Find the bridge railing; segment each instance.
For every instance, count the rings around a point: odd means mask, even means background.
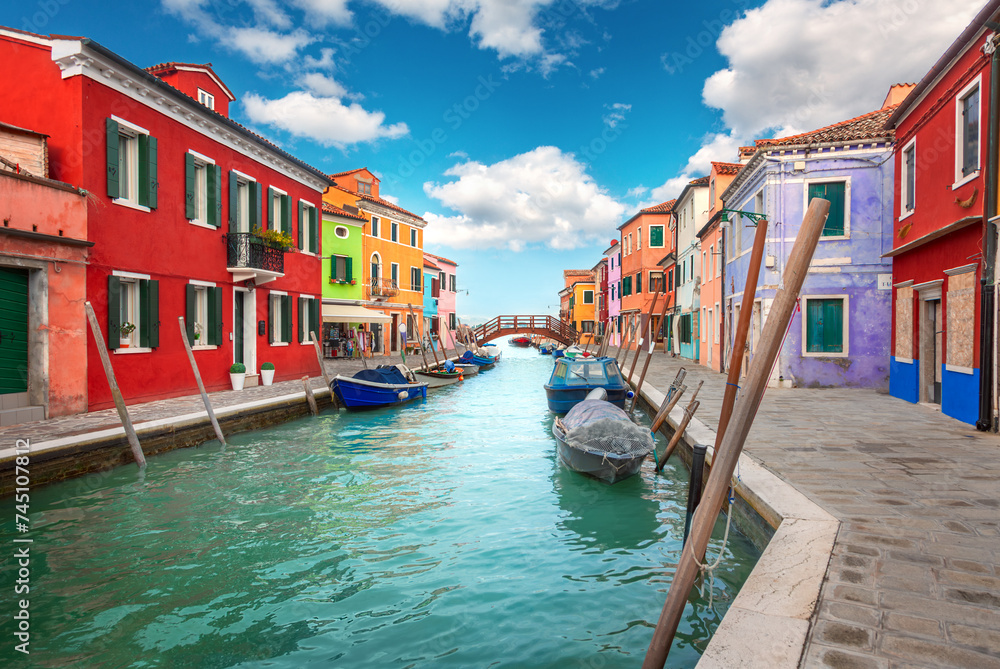
[[[498,316],[472,330],[478,341],[487,341],[503,335],[524,332],[530,332],[566,342],[575,342],[579,334],[569,323],[547,315],[504,315]]]

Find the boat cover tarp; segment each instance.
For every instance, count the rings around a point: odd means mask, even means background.
[[[397,367],[386,366],[373,369],[365,369],[356,373],[352,378],[371,382],[389,384],[405,384],[409,383]]]
[[[654,443],[648,429],[635,424],[622,409],[606,401],[598,400],[584,400],[575,405],[561,421],[566,429],[566,443],[583,451],[634,455],[638,456],[647,454],[654,449]]]

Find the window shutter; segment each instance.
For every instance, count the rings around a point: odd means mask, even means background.
[[[147,280],[142,282],[146,284],[147,296],[147,307],[144,313],[144,320],[142,325],[148,332],[148,346],[152,348],[156,348],[160,346],[159,337],[159,329],[160,325],[159,314],[159,299],[158,280]]]
[[[838,353],[843,352],[843,301],[830,299],[832,300],[824,300],[824,307],[823,350],[826,352],[834,352]]]
[[[309,311],[310,315],[309,326],[310,332],[315,333],[318,342],[319,341],[320,331],[320,301],[316,299],[311,299],[309,305]],[[307,334],[307,340],[312,341],[307,332]]]
[[[636,294],[642,293],[642,275],[641,271],[636,274],[635,280],[636,290]]]
[[[119,127],[117,122],[109,117],[106,122],[107,133],[106,142],[106,158],[107,190],[109,198],[118,198],[120,194],[119,159]]]
[[[149,280],[139,280],[139,312],[140,316],[138,326],[139,345],[142,347],[150,347],[150,326],[152,322],[149,318]]]
[[[252,181],[248,183],[249,195],[249,210],[250,226],[251,230],[255,228],[263,228],[264,224],[262,214],[262,187],[258,182]]]
[[[846,182],[833,182],[809,185],[809,200],[819,197],[830,201],[830,211],[822,232],[822,236],[843,236],[845,232],[845,206]]]
[[[216,228],[221,227],[221,169],[216,165],[206,165],[207,175],[207,205],[208,223]]]
[[[309,207],[309,240],[310,246],[309,250],[315,253],[319,253],[320,249],[319,240],[320,236],[319,219],[319,213],[317,207]]]
[[[297,239],[298,241],[298,248],[303,251],[304,247],[304,240],[303,227],[305,220],[304,212],[306,204],[300,200],[298,204],[298,215],[297,219],[298,235]]]
[[[139,204],[153,209],[157,208],[157,141],[155,137],[139,134],[138,139],[138,151],[139,155],[138,174],[138,196]]]
[[[287,195],[280,195],[280,201],[281,221],[280,230],[285,233],[291,236],[291,198]]]
[[[279,304],[278,301],[279,296],[271,294],[269,297],[269,309],[268,330],[269,342],[272,344],[276,342],[276,336],[278,333],[276,332],[275,321],[277,317]]]
[[[338,267],[340,259],[336,256],[331,256],[329,261],[330,263],[330,274],[329,276],[330,280],[336,280],[338,277]]]
[[[231,170],[229,173],[229,232],[234,233],[238,231],[238,179],[235,172]]]
[[[194,335],[195,333],[196,311],[197,301],[196,286],[187,283],[186,288],[186,298],[185,321],[186,330],[188,341],[193,347],[195,343]]]
[[[281,227],[274,224],[278,221],[272,219],[275,217],[274,210],[274,198],[276,194],[273,188],[269,186],[267,190],[267,196],[264,202],[265,215],[268,219],[266,227],[272,228],[277,230],[281,230]],[[260,227],[264,228],[265,226],[262,222]],[[258,220],[263,221],[263,217]]]
[[[649,228],[650,238],[649,246],[663,246],[663,226],[652,226]]]
[[[121,307],[120,303],[121,291],[120,278],[113,275],[109,275],[108,280],[108,331],[107,336],[108,348],[112,350],[119,348],[120,341],[120,311]]]
[[[352,263],[353,260],[350,256],[345,259],[345,266],[346,280],[349,281],[353,280]]]
[[[281,296],[282,322],[281,342],[292,342],[292,312],[293,310],[291,296]]]
[[[298,322],[299,342],[304,341],[307,337],[306,333],[309,327],[308,318],[308,298],[300,296],[298,299]]]
[[[197,173],[194,156],[189,153],[185,153],[185,217],[189,220],[193,220],[197,217],[196,204],[196,175]]]
[[[222,297],[222,287],[212,287],[208,289],[208,324],[207,343],[210,345],[221,345],[223,340],[222,337],[223,324]]]

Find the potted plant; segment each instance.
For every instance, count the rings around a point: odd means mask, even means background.
[[[194,345],[196,346],[200,345],[201,332],[202,328],[201,323],[195,323],[194,328]]]
[[[120,329],[120,339],[119,348],[128,348],[131,342],[131,335],[137,325],[127,321],[121,324]]]
[[[234,363],[230,369],[230,376],[233,390],[241,390],[244,388],[246,367],[243,363]]]
[[[268,386],[272,385],[275,369],[274,364],[270,362],[264,362],[261,366],[261,379],[264,386]]]
[[[350,282],[351,285],[356,285],[356,283],[357,283],[355,279],[352,279]]]

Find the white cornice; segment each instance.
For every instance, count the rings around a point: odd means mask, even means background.
[[[153,87],[141,77],[89,48],[80,40],[55,39],[50,42],[52,59],[60,69],[63,79],[82,75],[108,87],[122,95],[162,114],[168,118],[312,189],[322,193],[328,184],[288,160],[262,142],[251,140],[219,122],[207,108],[203,112],[192,105],[201,105],[180,92],[174,94],[158,87]]]
[[[359,209],[368,214],[396,220],[421,229],[426,227],[426,221],[421,220],[407,215],[399,211],[365,199],[359,199],[356,203]]]

